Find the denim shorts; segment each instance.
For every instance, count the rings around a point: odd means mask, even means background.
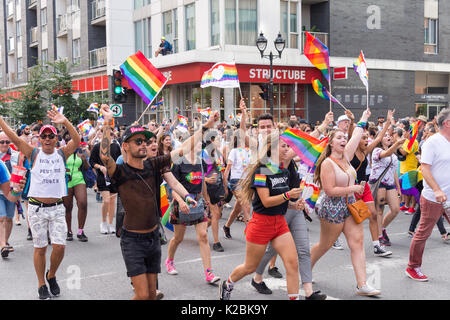
[[[15,203],[8,201],[6,197],[2,194],[0,196],[0,217],[5,217],[11,219],[14,217],[15,211]]]
[[[230,179],[229,182],[229,187],[233,192],[236,191],[238,184],[240,181],[240,179]]]
[[[142,234],[128,231],[123,228],[122,227],[120,244],[124,261],[126,266],[128,277],[134,277],[143,274],[157,274],[161,272],[161,245],[159,233],[159,230],[157,229],[150,233]]]

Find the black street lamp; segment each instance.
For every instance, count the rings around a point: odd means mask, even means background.
[[[256,45],[261,54],[261,58],[268,58],[270,61],[270,75],[269,98],[270,112],[273,116],[273,63],[273,59],[280,58],[285,47],[285,41],[282,37],[280,32],[278,36],[274,42],[275,49],[278,51],[278,56],[273,55],[272,50],[269,55],[264,55],[264,51],[266,50],[267,46],[267,40],[264,36],[262,31],[256,41]]]

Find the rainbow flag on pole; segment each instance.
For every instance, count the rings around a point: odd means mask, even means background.
[[[88,107],[87,111],[91,112],[95,112],[95,113],[99,114],[100,109],[99,108],[99,104],[97,103],[90,103],[92,104]]]
[[[240,86],[238,76],[237,70],[236,66],[234,62],[228,63],[220,62],[212,66],[209,70],[204,73],[202,77],[200,86],[203,88],[212,86],[216,87],[225,88],[236,88]]]
[[[197,113],[198,112],[203,116],[207,118],[209,118],[209,117],[211,113],[211,108],[201,109],[203,108],[198,107],[197,109]]]
[[[179,123],[176,129],[178,129],[183,132],[188,132],[188,118],[179,114],[178,113]]]
[[[170,206],[168,200],[166,188],[166,186],[164,182],[160,187],[161,201],[161,215],[162,213],[161,220],[161,224],[171,231],[173,232],[174,230],[173,225],[169,222],[170,214]]]
[[[312,183],[308,183],[304,180],[302,180],[300,187],[300,188],[302,192],[302,197],[311,209],[314,209],[317,202],[320,194],[320,190],[316,185]]]
[[[86,120],[82,122],[77,126],[80,131],[85,135],[88,135],[91,130],[93,130],[93,127],[89,120]]]
[[[354,64],[354,69],[355,71],[359,76],[361,80],[364,84],[365,85],[367,90],[368,90],[369,86],[369,76],[367,66],[364,55],[363,51],[361,51],[360,55],[357,60]]]
[[[144,55],[139,51],[134,55],[130,56],[120,67],[122,74],[128,81],[128,82],[133,89],[143,100],[146,104],[150,105],[158,94],[166,84],[168,80],[160,71],[156,69]]]
[[[410,128],[410,139],[408,144],[407,147],[408,150],[411,150],[413,146],[415,141],[416,141],[419,129],[421,122],[422,121],[418,120],[414,127]]]
[[[63,114],[64,107],[60,107],[58,108],[55,104],[51,104],[51,108],[55,111],[60,113]]]
[[[339,103],[339,101],[331,95],[331,94],[326,87],[324,87],[318,79],[314,79],[312,82],[312,85],[315,92],[322,98],[328,100],[330,100],[336,103]]]
[[[330,78],[329,55],[329,51],[327,47],[318,39],[313,36],[310,33],[306,32],[305,33],[307,37],[304,50],[304,54],[313,65],[320,70],[329,83],[330,82]]]
[[[288,144],[308,167],[314,168],[317,161],[319,157],[323,151],[328,142],[328,138],[324,138],[323,140],[319,140],[298,129],[293,129],[289,128],[279,137]]]

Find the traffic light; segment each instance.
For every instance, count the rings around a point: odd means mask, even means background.
[[[127,88],[123,87],[122,82],[122,78],[123,78],[122,74],[120,70],[113,70],[113,98],[115,102],[121,103],[125,103],[127,99]]]
[[[260,93],[261,98],[264,100],[269,100],[269,84],[260,84],[259,86],[262,91],[262,93]]]

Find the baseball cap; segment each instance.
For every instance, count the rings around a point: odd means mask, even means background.
[[[343,121],[350,121],[350,119],[345,115],[341,115],[338,119],[336,123],[338,124]]]
[[[27,127],[29,126],[27,124],[23,124],[20,128],[20,130],[23,130]]]
[[[167,39],[163,36],[162,35],[161,40],[165,40]]]
[[[40,130],[39,135],[41,135],[44,131],[48,129],[52,131],[52,134],[53,132],[56,136],[57,135],[57,131],[55,127],[51,125],[44,125]]]
[[[126,142],[128,139],[137,134],[144,134],[147,139],[149,139],[156,136],[152,133],[153,132],[148,131],[141,126],[140,126],[134,125],[136,126],[131,126],[126,129],[122,137],[124,142]]]
[[[419,120],[425,123],[429,121],[428,120],[427,117],[426,117],[422,115],[418,117],[418,121]]]

